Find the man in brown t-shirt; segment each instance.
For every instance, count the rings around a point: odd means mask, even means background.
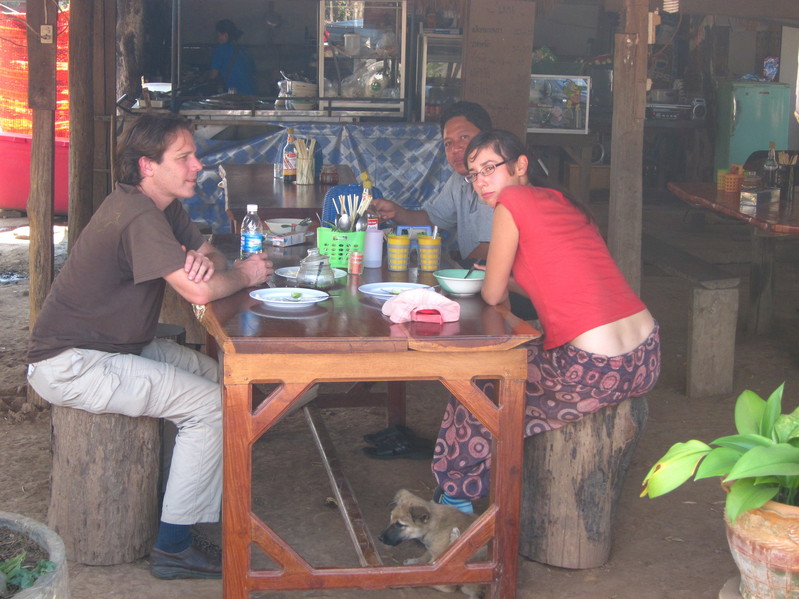
[[[250,286],[263,284],[274,270],[266,254],[255,255],[228,268],[225,257],[210,245],[192,222],[177,198],[192,197],[198,172],[201,168],[189,123],[177,115],[148,114],[138,118],[123,134],[117,154],[118,185],[102,204],[79,237],[45,301],[31,333],[28,356],[28,381],[37,392],[51,404],[90,411],[170,419],[179,428],[163,504],[158,538],[151,552],[151,573],[160,578],[220,578],[220,556],[193,544],[189,526],[198,522],[218,522],[221,502],[222,415],[217,363],[205,355],[154,336],[166,283],[192,304],[204,304]]]

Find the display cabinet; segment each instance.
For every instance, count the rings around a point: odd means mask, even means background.
[[[389,2],[373,0],[359,1],[321,0],[320,8],[318,77],[320,98],[320,109],[348,116],[404,117],[406,100],[405,64],[406,48],[407,0]]]
[[[582,76],[546,75],[531,75],[528,111],[528,133],[558,133],[587,134],[589,121],[591,78]]]
[[[439,121],[443,107],[461,99],[462,53],[462,36],[455,34],[428,33],[421,32],[418,39],[418,92],[417,105],[419,109],[418,117],[420,121]]]

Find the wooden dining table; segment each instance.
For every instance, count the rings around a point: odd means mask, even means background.
[[[274,177],[274,165],[265,163],[223,165],[226,175],[227,188],[225,207],[230,223],[232,233],[238,233],[238,225],[243,219],[248,204],[256,204],[262,220],[278,218],[313,218],[322,212],[323,202],[326,192],[334,185],[322,184],[318,177],[313,184],[298,184]],[[334,165],[338,175],[338,185],[349,185],[357,182],[351,168],[346,165]]]
[[[761,201],[754,206],[742,205],[740,193],[725,192],[717,189],[715,184],[703,182],[670,182],[667,186],[669,190],[682,200],[693,206],[699,207],[744,221],[752,227],[752,255],[749,286],[749,306],[745,321],[746,331],[761,335],[772,330],[774,316],[774,276],[776,249],[776,243],[781,239],[791,236],[799,235],[799,206],[785,200]]]
[[[539,332],[503,307],[487,306],[479,296],[452,298],[460,304],[460,320],[448,323],[417,322],[393,323],[381,311],[382,303],[358,290],[366,282],[420,282],[435,285],[433,274],[412,268],[404,272],[389,272],[383,267],[341,279],[328,291],[329,298],[308,308],[275,310],[250,297],[250,288],[206,305],[200,317],[222,366],[224,440],[223,517],[223,598],[244,599],[254,591],[349,588],[380,588],[460,583],[490,583],[490,598],[514,598],[516,583],[523,442],[524,388],[528,368],[524,344],[540,336]],[[402,381],[438,381],[484,423],[493,436],[491,486],[487,508],[436,563],[428,565],[385,566],[342,472],[332,472],[338,462],[324,454],[335,449],[335,440],[317,431],[324,426],[312,404],[303,407],[327,470],[360,566],[320,567],[311,564],[253,510],[252,445],[288,413],[317,382]],[[310,245],[268,249],[276,267],[297,264]],[[253,569],[250,544],[254,544],[277,566],[272,569]],[[213,237],[214,245],[234,257],[237,245],[234,235]],[[254,386],[260,383],[278,384],[261,403],[254,405]],[[498,379],[496,399],[485,395],[474,379]],[[468,561],[486,543],[490,549],[485,561]]]

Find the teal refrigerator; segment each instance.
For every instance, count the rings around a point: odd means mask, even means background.
[[[721,81],[718,88],[717,103],[717,128],[715,150],[715,169],[728,169],[731,164],[744,164],[751,153],[760,150],[768,150],[770,141],[774,141],[778,150],[788,149],[788,131],[791,112],[790,99],[790,88],[787,84],[778,83],[738,80],[736,81]]]

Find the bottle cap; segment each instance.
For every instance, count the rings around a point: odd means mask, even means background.
[[[248,204],[247,207],[247,212],[257,212],[258,208],[257,204]]]

